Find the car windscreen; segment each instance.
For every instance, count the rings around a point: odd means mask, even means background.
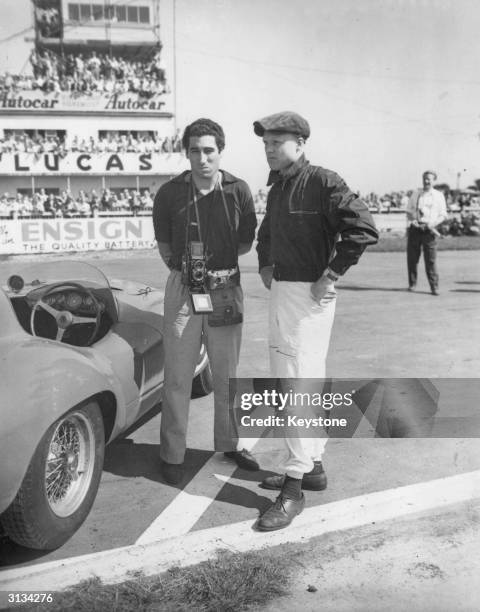
[[[38,286],[48,284],[74,282],[82,284],[90,288],[109,288],[108,280],[98,268],[88,263],[77,261],[61,261],[23,262],[16,257],[15,261],[3,262],[0,266],[0,286],[7,291],[11,290],[12,286],[18,290],[28,291]]]

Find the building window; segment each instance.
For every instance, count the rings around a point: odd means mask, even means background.
[[[138,22],[138,9],[136,6],[130,7],[132,6],[128,6],[127,9],[127,21],[130,22]]]
[[[118,22],[125,22],[126,20],[126,7],[124,6],[117,6],[115,7],[116,17]]]
[[[80,17],[80,13],[79,6],[78,4],[69,4],[68,7],[68,12],[69,20],[75,21],[79,21]]]
[[[91,5],[89,4],[80,4],[80,17],[82,21],[87,21],[91,20]]]
[[[150,23],[149,8],[150,7],[139,7],[139,21],[142,23]]]
[[[119,23],[150,23],[150,11],[148,6],[130,6],[126,4],[120,5],[105,5],[97,3],[68,3],[68,18],[72,21],[91,21],[114,20]]]
[[[93,18],[96,21],[102,20],[105,18],[104,13],[104,6],[99,4],[92,4]]]

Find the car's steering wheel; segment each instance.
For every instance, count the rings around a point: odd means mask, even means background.
[[[57,327],[55,340],[62,342],[65,331],[73,325],[77,325],[94,324],[94,328],[87,341],[86,346],[91,344],[97,333],[100,325],[102,312],[101,307],[91,290],[78,283],[70,282],[66,283],[57,283],[53,285],[37,300],[32,309],[30,321],[31,331],[34,336],[38,336],[35,324],[35,316],[39,309],[41,308],[51,315],[55,320]],[[57,291],[61,287],[67,290],[74,289],[80,293],[91,298],[95,308],[95,317],[74,315],[68,310],[57,310],[44,301],[47,296]]]

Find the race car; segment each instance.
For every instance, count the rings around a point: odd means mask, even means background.
[[[17,543],[30,548],[48,550],[57,548],[70,538],[85,520],[95,499],[102,471],[105,445],[130,429],[162,400],[163,374],[165,357],[162,339],[163,317],[163,292],[137,282],[107,279],[99,269],[85,262],[56,261],[29,265],[27,274],[6,274],[0,269],[0,387],[1,416],[0,429],[0,522],[6,534]],[[212,390],[212,378],[205,347],[201,345],[192,390],[194,397],[207,394]]]

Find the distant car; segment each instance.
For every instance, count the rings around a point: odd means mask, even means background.
[[[5,532],[13,541],[30,548],[50,550],[58,547],[71,537],[88,515],[96,495],[102,471],[105,445],[130,428],[162,399],[164,356],[162,337],[163,319],[163,292],[137,282],[114,280],[109,281],[99,269],[87,263],[57,261],[31,265],[26,275],[10,275],[8,279],[0,277],[0,397],[2,406],[0,432],[0,522]],[[212,379],[206,351],[202,345],[192,388],[193,395],[206,395],[212,390]]]

